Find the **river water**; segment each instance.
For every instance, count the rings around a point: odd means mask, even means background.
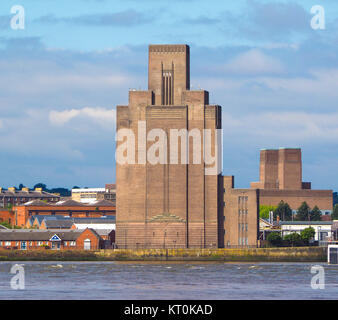
[[[228,299],[284,299],[288,300],[307,299],[338,299],[338,266],[324,264],[295,263],[170,263],[91,262],[0,262],[0,299],[116,299],[120,300],[131,299],[144,300],[153,299],[205,299],[209,300]],[[10,280],[14,275],[10,271],[15,264],[21,264],[24,269],[25,290],[17,290],[11,289]],[[311,266],[319,265],[324,268],[325,278],[325,289],[315,289],[311,288],[311,278],[316,275],[311,273]]]

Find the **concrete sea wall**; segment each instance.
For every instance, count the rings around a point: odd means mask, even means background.
[[[232,262],[326,262],[326,248],[322,247],[293,247],[291,248],[260,248],[238,249],[143,249],[134,250],[128,249],[104,250],[95,251],[75,250],[33,250],[29,251],[17,250],[0,250],[0,261],[209,261]]]

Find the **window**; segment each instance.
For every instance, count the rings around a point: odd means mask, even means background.
[[[64,246],[67,246],[67,241],[64,241]]]
[[[33,242],[31,240],[29,243],[29,246],[33,246]]]
[[[2,241],[0,241],[0,246],[2,246]]]
[[[37,244],[39,246],[43,245],[43,241],[38,241]]]
[[[76,246],[76,242],[74,241],[70,241],[70,244],[68,245],[72,246]]]
[[[11,246],[11,242],[9,241],[5,241],[5,246]]]

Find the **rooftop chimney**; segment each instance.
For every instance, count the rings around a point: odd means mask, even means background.
[[[35,191],[41,193],[42,193],[42,188],[35,188]]]

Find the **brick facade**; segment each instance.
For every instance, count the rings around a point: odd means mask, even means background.
[[[189,163],[167,164],[151,164],[147,161],[142,162],[146,157],[146,151],[155,143],[144,140],[139,131],[139,121],[144,121],[145,125],[144,132],[147,136],[151,130],[161,128],[166,134],[167,147],[171,142],[170,129],[185,130],[197,129],[202,133],[204,129],[212,129],[221,128],[221,106],[209,105],[209,93],[203,90],[190,91],[190,56],[189,45],[151,45],[149,48],[148,91],[129,91],[129,106],[117,106],[117,130],[124,129],[130,129],[135,133],[136,151],[135,157],[136,164],[117,164],[116,172],[117,198],[116,240],[119,248],[147,247],[152,248],[169,248],[218,247],[222,241],[219,237],[219,221],[220,175],[205,176],[205,164],[192,164],[192,149],[193,141],[189,140],[188,144],[189,156]],[[214,137],[211,144],[213,154],[215,154]],[[176,150],[179,160],[181,155],[180,150]],[[123,143],[117,142],[117,148]]]
[[[251,188],[256,189],[260,189],[260,205],[268,205],[277,206],[282,200],[290,205],[293,210],[297,210],[304,201],[312,208],[316,205],[324,213],[333,211],[333,194],[332,190],[311,190],[311,182],[302,182],[302,160],[301,149],[283,148],[277,150],[269,150],[263,149],[260,153],[260,181],[251,183]]]
[[[258,247],[259,225],[259,189],[234,189],[234,176],[224,176],[224,247]]]

